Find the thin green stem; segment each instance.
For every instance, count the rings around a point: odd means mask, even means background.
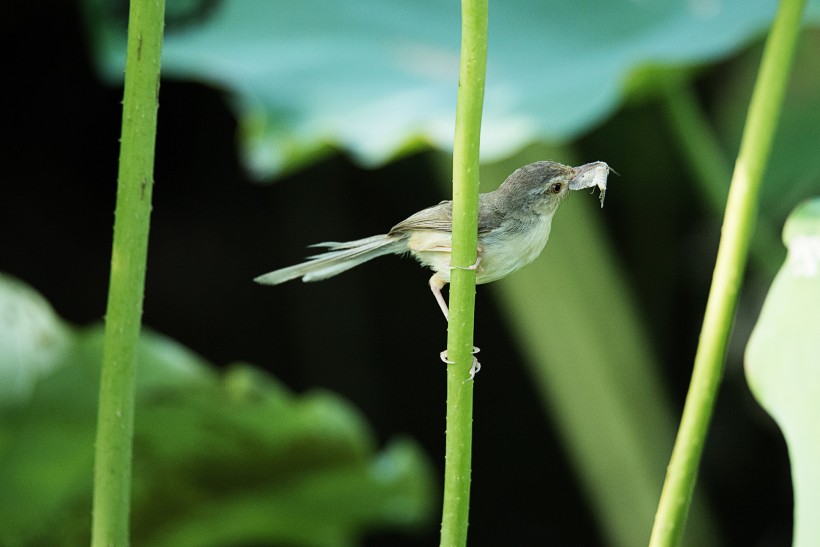
[[[479,173],[479,145],[486,69],[488,0],[462,0],[462,40],[453,160],[453,239],[451,280],[447,354],[454,363],[448,366],[444,494],[442,516],[441,543],[443,547],[466,546],[469,510],[472,434],[473,382],[468,381],[472,361],[475,297],[475,271],[464,269],[476,262]]]
[[[650,542],[653,547],[677,545],[681,539],[722,372],[726,349],[757,213],[759,191],[781,107],[792,62],[805,0],[782,0],[773,27],[767,41],[753,94],[731,183],[718,253],[690,386],[660,501]]]
[[[150,217],[158,101],[159,78],[164,12],[164,0],[131,1],[130,6],[118,184],[108,301],[105,322],[105,335],[101,376],[95,461],[92,546],[128,546],[133,432],[136,350],[140,331]]]

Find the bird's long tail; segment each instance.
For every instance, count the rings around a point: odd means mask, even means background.
[[[304,282],[318,281],[329,278],[379,256],[387,254],[404,252],[407,248],[406,242],[401,239],[384,234],[347,242],[326,242],[313,245],[311,247],[325,247],[329,251],[309,257],[308,261],[268,273],[255,278],[257,283],[274,285],[301,277]]]

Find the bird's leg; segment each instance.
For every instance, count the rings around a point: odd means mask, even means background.
[[[446,282],[436,273],[430,278],[429,283],[431,289],[444,315],[446,320],[449,320],[449,310],[441,292]],[[470,376],[468,380],[473,380],[476,373],[480,370],[481,366],[477,359],[473,357],[472,365],[469,372]],[[448,359],[446,349],[440,353],[440,359],[447,364],[452,364],[455,362]],[[478,268],[481,258],[478,257],[475,264],[466,268],[473,270]],[[479,352],[480,348],[474,346],[472,353],[475,354]]]
[[[441,290],[447,282],[436,273],[429,279],[429,285],[443,314],[444,314],[445,320],[448,320],[449,314],[448,307],[441,292]]]
[[[480,255],[478,255],[475,262],[470,266],[469,266],[464,269],[475,271],[481,271],[480,266],[480,265],[482,258]]]
[[[446,320],[449,320],[449,310],[447,305],[441,292],[441,290],[447,282],[437,272],[429,279],[429,285]],[[475,271],[479,271],[481,260],[480,252],[483,250],[480,246],[477,251],[477,258],[474,264],[466,267],[459,267],[447,265],[447,268],[452,269],[458,268]]]

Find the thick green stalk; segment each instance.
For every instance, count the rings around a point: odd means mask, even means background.
[[[805,0],[782,0],[765,48],[758,77],[755,86],[731,183],[718,253],[690,386],[660,501],[650,542],[651,547],[677,545],[681,539],[722,372],[725,354],[758,208],[759,191],[781,107],[792,62]]]
[[[136,356],[136,348],[140,332],[150,217],[158,101],[159,77],[165,0],[133,0],[130,6],[118,184],[108,301],[105,322],[105,335],[101,376],[95,461],[92,546],[126,546],[129,542],[129,525]]]
[[[453,160],[453,245],[448,334],[447,355],[454,363],[448,366],[444,494],[442,515],[441,546],[446,547],[466,546],[469,510],[472,434],[473,382],[468,381],[472,361],[475,297],[475,271],[466,269],[476,262],[479,173],[479,145],[486,69],[488,0],[462,0],[462,40]]]

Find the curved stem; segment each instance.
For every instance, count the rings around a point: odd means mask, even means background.
[[[782,0],[767,42],[753,93],[739,153],[732,178],[722,230],[722,235],[689,390],[660,501],[650,542],[651,546],[677,545],[681,538],[722,373],[724,358],[758,209],[759,190],[781,108],[791,66],[805,0]]]

